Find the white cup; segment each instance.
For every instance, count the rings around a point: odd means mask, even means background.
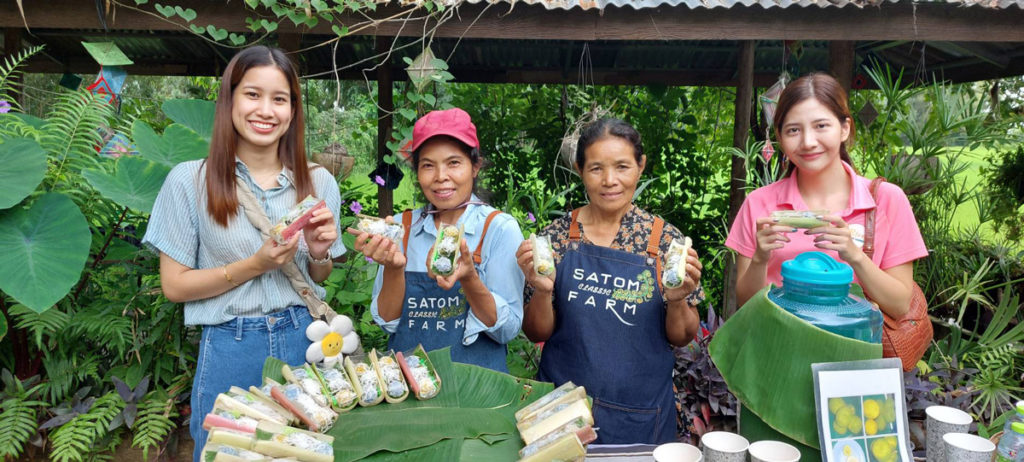
[[[946,462],[944,437],[942,436],[948,433],[967,433],[973,420],[970,415],[959,409],[937,405],[926,408],[926,429],[927,437],[926,448],[927,462]]]
[[[735,433],[720,431],[704,433],[701,439],[701,443],[703,447],[703,454],[707,462],[745,462],[749,443],[747,439]]]
[[[943,436],[943,440],[945,444],[945,450],[946,462],[989,462],[996,450],[996,445],[989,440],[976,435],[961,433],[948,433]]]
[[[801,455],[798,449],[791,445],[782,442],[766,440],[751,443],[748,450],[751,457],[752,462],[799,462]]]
[[[655,448],[652,454],[656,462],[703,462],[703,456],[698,448],[689,444],[676,442],[663,444]]]

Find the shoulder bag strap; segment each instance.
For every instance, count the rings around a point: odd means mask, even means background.
[[[869,190],[872,198],[876,203],[876,207],[867,212],[865,218],[865,231],[864,244],[862,248],[863,252],[867,255],[869,259],[873,259],[874,249],[874,244],[877,204],[878,200],[877,195],[877,191],[880,184],[886,181],[884,177],[877,177],[870,183]]]

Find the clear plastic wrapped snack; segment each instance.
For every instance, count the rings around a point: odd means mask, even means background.
[[[396,352],[395,357],[405,376],[413,395],[419,400],[426,400],[437,396],[441,388],[441,380],[423,347],[419,345],[415,349],[403,352]]]
[[[404,229],[402,225],[398,223],[390,223],[385,219],[360,214],[356,216],[360,219],[356,224],[355,228],[360,231],[373,235],[380,235],[389,239],[397,246],[401,246],[404,233]]]
[[[335,363],[330,367],[316,366],[316,372],[326,387],[328,392],[333,396],[332,407],[335,411],[341,412],[350,410],[356,406],[358,397],[351,379],[341,363]]]
[[[772,218],[778,220],[778,224],[799,228],[808,229],[826,225],[828,223],[818,218],[830,212],[823,210],[778,210],[771,213]]]
[[[546,276],[552,274],[555,269],[554,253],[549,237],[542,235],[535,235],[531,234],[530,238],[533,250],[533,263],[534,271],[539,275]]]
[[[431,266],[431,271],[435,274],[443,276],[448,276],[454,273],[457,262],[460,256],[460,244],[463,237],[463,230],[459,227],[452,225],[441,223],[438,230],[433,251],[430,258]]]
[[[367,356],[357,356],[353,355],[345,358],[345,367],[352,379],[352,382],[358,396],[358,405],[365,407],[374,406],[384,400],[385,394],[381,384],[382,380],[372,362]]]
[[[409,390],[400,367],[393,353],[376,352],[376,350],[372,350],[369,357],[377,369],[378,375],[383,381],[383,387],[385,391],[385,399],[390,403],[398,403],[403,401],[409,396]]]
[[[338,416],[331,408],[320,405],[298,385],[291,383],[281,385],[271,385],[270,394],[279,404],[295,414],[306,427],[315,432],[326,432],[334,423]]]
[[[686,258],[689,250],[692,246],[692,240],[688,237],[684,237],[681,241],[677,239],[673,239],[665,256],[665,261],[662,276],[662,284],[668,288],[676,288],[681,286],[686,277],[686,271],[687,265]]]
[[[333,444],[334,440],[332,436],[310,432],[269,422],[261,422],[256,431],[253,449],[258,452],[276,457],[293,457],[299,461],[312,462],[333,462],[334,458]]]
[[[273,225],[270,231],[271,237],[280,245],[284,245],[298,232],[308,224],[315,210],[326,207],[325,202],[310,195],[305,198],[292,208]]]

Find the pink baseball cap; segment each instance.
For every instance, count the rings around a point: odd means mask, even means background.
[[[446,109],[448,110],[431,111],[417,120],[414,126],[410,151],[414,151],[430,138],[440,135],[450,136],[466,144],[472,148],[479,148],[476,127],[472,122],[469,114],[463,110],[458,108]]]

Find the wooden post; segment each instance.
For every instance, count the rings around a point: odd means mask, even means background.
[[[855,53],[855,42],[851,41],[845,41],[835,40],[829,42],[829,71],[839,82],[849,96],[854,69]]]
[[[737,65],[737,81],[735,105],[733,144],[737,148],[745,151],[750,127],[753,93],[754,42],[750,40],[740,42],[739,59]],[[746,172],[745,159],[734,155],[731,160],[730,183],[730,204],[727,223],[731,226],[745,197],[744,189],[746,185]],[[736,271],[733,258],[727,258],[726,262],[724,288],[724,303],[722,314],[727,317],[734,313],[737,309],[735,289],[736,285]]]
[[[14,56],[21,50],[21,44],[22,30],[17,28],[6,28],[4,31],[4,60],[9,60],[13,61]],[[9,76],[9,82],[13,87],[11,96],[17,103],[24,110],[24,101],[23,90],[20,89],[21,79],[18,74],[14,73]]]
[[[393,121],[392,113],[394,109],[393,96],[393,84],[392,69],[389,61],[380,64],[377,70],[378,102],[378,120],[377,153],[378,162],[382,162],[385,156],[390,154],[387,144],[392,135]],[[378,185],[378,208],[380,217],[391,216],[394,212],[393,197],[392,190]],[[376,54],[389,52],[391,41],[379,35],[376,39]]]

